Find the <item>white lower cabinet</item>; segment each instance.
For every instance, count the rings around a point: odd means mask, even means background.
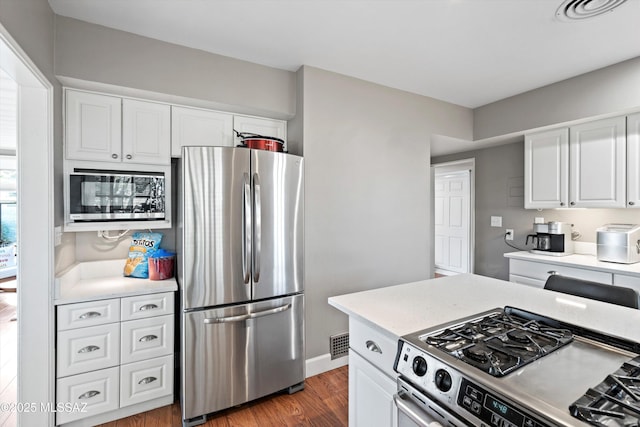
[[[608,284],[613,284],[612,274],[608,272],[559,265],[542,262],[521,260],[513,258],[509,260],[509,278],[511,282],[543,288],[548,277],[556,274],[568,277]]]
[[[56,425],[87,426],[103,423],[172,403],[174,386],[174,292],[153,294],[61,305],[57,307],[56,392]]]
[[[381,330],[361,321],[350,317],[349,326],[349,427],[397,427],[397,413],[393,399],[397,389],[393,367],[398,342],[384,334]]]
[[[162,357],[124,365],[121,367],[120,378],[120,407],[123,407],[143,402],[173,393],[173,355]]]
[[[616,286],[620,286],[635,289],[640,295],[640,277],[621,274],[613,274],[613,284]]]
[[[57,407],[67,409],[57,412],[56,417],[57,424],[62,424],[79,419],[117,409],[119,405],[119,393],[118,389],[119,379],[119,367],[106,369],[63,378],[57,380]]]

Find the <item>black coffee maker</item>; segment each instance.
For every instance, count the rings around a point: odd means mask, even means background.
[[[571,239],[571,230],[573,224],[553,221],[546,223],[534,223],[533,226],[535,234],[529,234],[526,238],[526,244],[529,244],[529,238],[535,247],[529,252],[559,256],[573,254],[573,242]]]

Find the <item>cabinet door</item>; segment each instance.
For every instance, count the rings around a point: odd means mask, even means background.
[[[123,99],[122,144],[122,156],[124,162],[136,163],[170,165],[170,106],[168,105],[128,99]]]
[[[540,133],[525,135],[525,208],[532,209],[538,209],[566,207],[568,203],[569,161],[569,133],[568,128],[563,128]]]
[[[632,208],[640,208],[640,113],[627,116],[627,139],[626,143],[627,149],[627,207]]]
[[[183,146],[233,146],[234,142],[233,131],[233,115],[213,111],[172,106],[172,120],[171,157],[181,157],[181,150]]]
[[[120,162],[121,152],[121,98],[91,93],[66,90],[66,120],[65,135],[66,155],[67,159],[76,159],[80,160]]]
[[[617,117],[577,125],[570,128],[570,207],[622,208],[626,206],[626,146],[625,117]]]
[[[233,129],[242,133],[252,133],[264,136],[268,136],[278,138],[285,141],[284,150],[286,151],[287,147],[286,143],[287,129],[287,125],[286,121],[273,119],[243,116],[234,116]],[[240,144],[243,142],[234,134],[236,144]]]
[[[397,389],[396,382],[376,368],[352,350],[349,351],[349,426],[354,427],[387,426],[397,426],[397,415],[393,398]]]

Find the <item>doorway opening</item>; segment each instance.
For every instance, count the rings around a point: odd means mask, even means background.
[[[53,150],[53,86],[25,53],[2,25],[0,25],[0,69],[13,83],[7,80],[7,84],[14,86],[12,95],[3,90],[1,98],[14,108],[15,135],[6,137],[14,140],[14,148],[0,146],[0,249],[7,247],[14,240],[14,259],[5,261],[4,269],[0,264],[0,275],[15,276],[14,292],[1,294],[14,296],[16,300],[13,305],[16,321],[12,322],[16,336],[3,334],[0,340],[0,402],[10,403],[23,402],[54,402],[54,371],[53,296]],[[0,411],[0,426],[23,425],[53,425],[53,413],[45,411]]]
[[[475,159],[465,159],[457,161],[437,164],[432,165],[433,179],[434,234],[434,265],[435,277],[474,272],[474,266],[475,204],[474,194],[475,168]]]

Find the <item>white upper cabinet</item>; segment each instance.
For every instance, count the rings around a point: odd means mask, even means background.
[[[233,115],[214,111],[200,109],[172,106],[171,157],[181,157],[181,150],[183,146],[228,146],[230,147],[234,145],[233,129]]]
[[[66,90],[66,125],[65,129],[66,155],[67,159],[98,161],[120,161],[121,145],[121,98],[97,94]]]
[[[118,163],[124,162],[129,163],[164,165],[170,165],[170,148],[171,142],[170,125],[170,105],[122,98],[106,95],[66,89],[66,111],[65,134],[66,156],[67,160],[79,160]]]
[[[640,208],[640,113],[638,113],[627,117],[627,207],[632,208]]]
[[[626,132],[625,117],[617,117],[577,125],[570,128],[570,188],[569,207],[616,208],[626,207]]]
[[[287,149],[286,141],[287,133],[287,125],[286,121],[281,120],[244,116],[234,116],[233,129],[238,132],[243,133],[250,133],[263,136],[274,137],[285,141],[284,148],[285,152]],[[242,143],[241,139],[234,135],[236,144],[240,144]]]
[[[559,208],[622,208],[626,206],[627,190],[627,141],[625,117],[615,117],[548,131],[526,135],[525,140],[525,208],[536,209]],[[636,190],[636,200],[640,200],[640,190]],[[640,184],[640,180],[637,173],[635,177],[636,184]],[[640,165],[638,160],[635,165]]]
[[[170,127],[170,105],[127,99],[123,99],[122,138],[122,152],[123,162],[132,163],[170,165],[171,138]]]
[[[569,128],[562,128],[525,136],[525,191],[525,208],[540,209],[568,207],[569,155]]]

